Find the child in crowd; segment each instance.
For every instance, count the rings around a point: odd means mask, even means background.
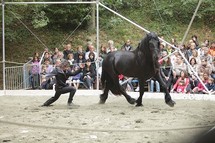
[[[187,75],[185,71],[181,71],[180,74],[180,76],[174,85],[171,91],[172,92],[183,93],[187,93],[191,90],[188,88],[190,88],[189,83],[189,77],[188,79]]]
[[[208,90],[209,91],[213,93],[214,91],[215,93],[215,86],[214,79],[210,77],[208,80],[208,84],[207,82],[206,86]],[[204,93],[209,93],[205,90],[203,90]]]

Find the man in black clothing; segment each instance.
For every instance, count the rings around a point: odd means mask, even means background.
[[[47,100],[42,106],[48,106],[53,103],[59,98],[61,94],[64,94],[70,92],[69,98],[67,104],[69,105],[67,106],[71,106],[75,107],[76,106],[72,103],[76,90],[77,89],[73,87],[68,85],[66,82],[66,81],[69,77],[70,76],[74,76],[80,72],[82,67],[77,70],[73,72],[67,69],[69,69],[69,62],[67,61],[63,61],[60,66],[55,68],[51,73],[47,75],[48,77],[53,76],[55,76],[56,80],[55,91],[56,91],[54,96]]]

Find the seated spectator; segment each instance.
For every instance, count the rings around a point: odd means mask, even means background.
[[[124,44],[121,48],[121,50],[126,51],[132,51],[133,49],[133,47],[131,45],[131,41],[129,39],[127,40],[126,41]]]
[[[72,53],[68,54],[68,57],[67,58],[70,65],[71,70],[72,69],[74,64],[75,64],[75,62],[74,57]]]
[[[95,49],[93,45],[92,45],[90,46],[89,47],[89,51],[85,53],[85,59],[88,60],[89,59],[89,55],[90,53],[94,53],[95,57],[96,60],[97,58],[97,52],[95,52]]]
[[[207,39],[206,39],[203,44],[207,47],[209,47],[210,41]]]
[[[154,92],[154,86],[155,84],[155,88],[156,92],[160,92],[160,85],[158,81],[153,78],[152,77],[149,81],[149,84],[150,92]]]
[[[95,54],[94,52],[90,52],[89,55],[88,59],[91,63],[91,65],[94,69],[96,72],[96,67]]]
[[[179,54],[176,59],[176,63],[175,61],[173,69],[176,73],[176,76],[179,77],[181,73],[181,71],[186,71],[187,69],[187,67],[182,58]]]
[[[93,89],[93,83],[95,82],[96,74],[96,73],[93,66],[91,64],[90,60],[87,60],[85,67],[83,69],[83,79],[82,79],[84,83],[88,89]]]
[[[200,65],[201,59],[200,61],[200,56],[198,56],[198,51],[196,50],[192,50],[192,55],[190,56],[188,62],[191,58],[195,58],[198,65],[199,63]]]
[[[74,62],[77,66],[78,65],[82,63],[85,63],[86,61],[84,55],[84,53],[79,53],[78,56],[77,60]]]
[[[211,66],[207,61],[207,59],[203,59],[205,58],[201,59],[201,64],[198,66],[197,71],[199,76],[203,76],[203,73],[208,73],[206,74],[211,75],[212,71],[212,67]]]
[[[167,57],[165,56],[167,56],[167,52],[165,51],[163,51],[162,53],[162,57],[163,59],[164,58],[162,61],[160,61],[161,67],[160,71],[162,76],[163,77],[165,82],[167,83],[167,87],[170,92],[170,90],[171,89],[173,82],[173,76],[172,65],[170,57],[165,58],[163,57]]]
[[[198,51],[198,54],[200,58],[201,60],[201,58],[204,54],[204,49],[208,47],[204,45],[206,44],[202,44],[200,48],[196,51]]]
[[[77,52],[74,53],[74,59],[77,60],[80,53],[82,53],[84,58],[85,56],[85,52],[83,50],[83,46],[79,45],[77,48]]]
[[[66,45],[64,51],[63,50],[64,59],[68,60],[68,56],[69,54],[73,54],[72,47],[72,45],[70,43]]]
[[[201,75],[200,78],[202,80],[203,84],[199,81],[198,82],[197,87],[193,88],[192,93],[196,93],[200,94],[204,93],[204,90],[206,90],[204,86],[205,85],[208,83],[209,75],[207,73],[203,73],[202,77]]]
[[[72,76],[72,82],[75,88],[78,89],[79,87],[81,78],[83,74],[83,72],[79,72],[81,73],[76,74],[78,75]],[[71,70],[73,71],[78,70],[78,66],[76,66]]]
[[[161,42],[160,45],[160,50],[162,51],[166,50],[166,43],[165,42]]]
[[[215,58],[212,65],[212,70],[211,77],[215,79]]]
[[[62,62],[64,59],[64,55],[62,51],[59,51],[57,57],[58,60],[59,58]]]
[[[190,44],[189,49],[187,49],[188,57],[189,58],[192,56],[193,52],[193,51],[197,51],[196,48],[196,44],[194,42]]]
[[[52,69],[53,71],[53,66],[50,62],[50,59],[44,59],[44,64],[42,64],[46,66],[46,73],[51,73]]]
[[[93,45],[93,42],[88,39],[87,42],[86,48],[86,52],[90,51],[89,50],[91,45]]]
[[[194,74],[189,77],[190,81],[190,87],[192,91],[195,87],[197,87],[199,82],[196,76]]]
[[[215,86],[214,79],[210,77],[208,80],[208,83],[205,85],[208,90],[208,91],[213,92],[215,91]],[[203,93],[209,93],[205,90],[203,90]]]
[[[107,49],[107,53],[114,52],[112,51],[117,51],[117,50],[114,45],[114,41],[113,40],[109,40],[108,43]]]
[[[52,56],[49,52],[45,52],[42,62],[43,64],[47,58],[48,59],[49,59],[50,64],[54,64],[53,63],[51,56]]]
[[[208,51],[209,55],[212,55],[210,56],[215,57],[215,42],[214,40],[211,44],[210,48],[209,49],[209,53]]]
[[[204,49],[204,55],[201,56],[200,59],[206,59],[206,60],[210,65],[212,63],[213,59],[213,58],[209,53],[209,49],[210,48],[206,47]]]
[[[193,71],[191,70],[191,67],[193,68],[194,71],[197,72],[197,70],[199,65],[197,64],[196,58],[193,57],[189,61],[190,66],[188,66],[188,75],[189,75],[189,77],[192,77],[192,75],[195,75],[196,76]],[[190,67],[190,66],[192,66]]]
[[[180,76],[174,85],[171,91],[172,92],[182,93],[186,93],[190,92],[189,79],[185,71],[181,71],[180,74]]]
[[[191,37],[196,46],[196,49],[200,48],[199,47],[198,37],[196,35],[192,35],[192,37]]]

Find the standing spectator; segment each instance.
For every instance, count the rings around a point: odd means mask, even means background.
[[[181,71],[180,74],[180,76],[174,85],[171,91],[172,92],[176,91],[178,93],[186,93],[190,92],[189,79],[185,71]]]
[[[122,47],[121,46],[121,50],[128,51],[132,51],[133,49],[133,47],[131,45],[131,41],[129,39],[127,40],[126,41]]]
[[[83,79],[84,83],[88,89],[93,89],[93,84],[95,80],[96,74],[94,68],[91,64],[90,60],[88,59],[85,66],[83,70]]]
[[[40,67],[38,57],[35,56],[32,61],[31,74],[31,81],[32,89],[36,89],[39,88],[40,84],[40,74],[39,76],[40,72],[39,74],[40,70]]]
[[[65,50],[63,51],[64,59],[68,59],[68,54],[69,54],[73,53],[72,49],[72,45],[70,43],[65,46]]]
[[[102,44],[100,48],[100,51],[98,59],[99,61],[99,67],[101,67],[101,64],[104,58],[106,57],[107,53],[107,49],[106,45]]]
[[[54,52],[51,57],[51,58],[53,62],[54,65],[56,61],[56,60],[58,57],[59,49],[58,48],[54,48]]]

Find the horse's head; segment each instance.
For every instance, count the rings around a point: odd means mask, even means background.
[[[147,53],[151,55],[151,57],[153,64],[155,70],[158,71],[159,69],[159,64],[158,60],[160,55],[160,42],[157,35],[153,32],[149,33],[148,33],[146,37],[145,43],[146,47],[144,48],[148,47],[149,48],[149,52],[151,53]]]

